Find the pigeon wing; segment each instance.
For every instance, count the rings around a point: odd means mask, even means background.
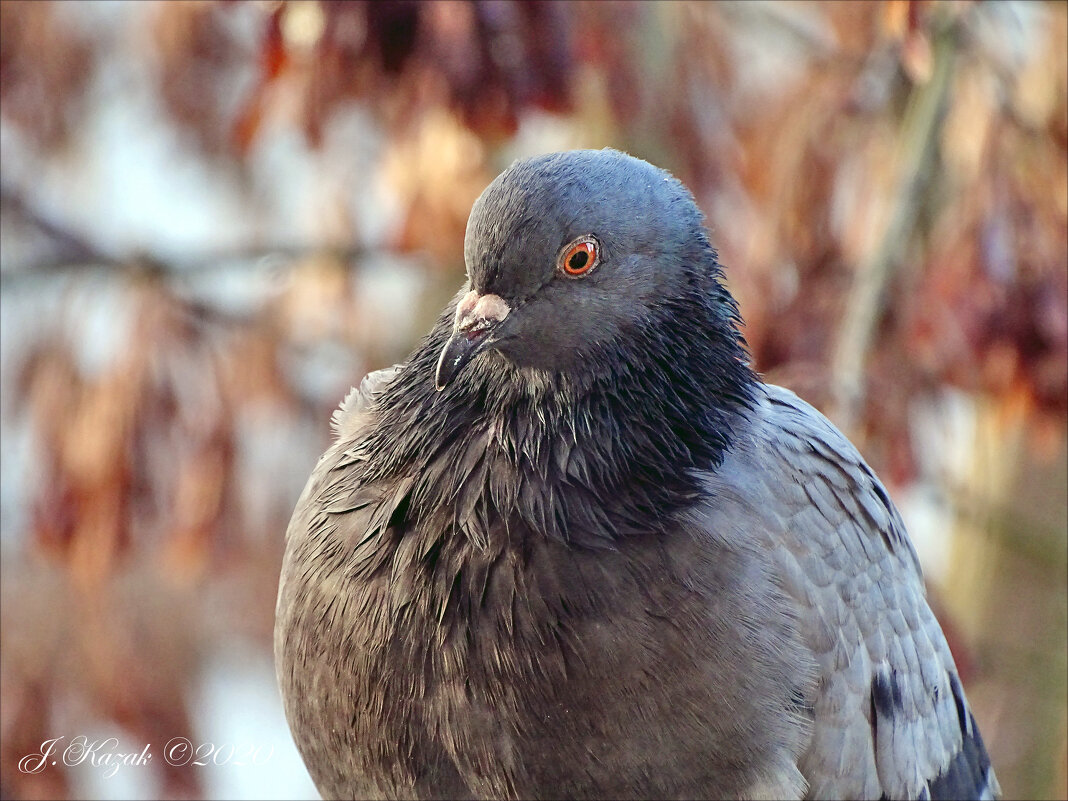
[[[811,798],[990,798],[999,792],[985,748],[969,709],[945,637],[927,603],[918,561],[899,515],[881,483],[848,440],[820,413],[788,391],[768,384],[764,400],[757,409],[749,445],[736,448],[712,482],[717,501],[758,522],[752,535],[763,538],[798,620],[803,639],[819,669],[809,704],[812,716],[811,741],[799,764]]]

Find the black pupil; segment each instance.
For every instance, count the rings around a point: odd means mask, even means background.
[[[571,256],[568,262],[569,267],[574,271],[578,271],[584,268],[588,261],[589,257],[587,252],[584,248]]]

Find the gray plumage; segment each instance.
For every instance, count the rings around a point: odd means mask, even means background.
[[[475,203],[464,244],[469,281],[406,363],[368,376],[335,413],[336,442],[319,460],[289,526],[277,608],[276,663],[289,725],[316,785],[326,797],[881,798],[985,798],[999,792],[944,637],[926,602],[916,557],[888,494],[851,444],[822,415],[786,390],[762,383],[749,367],[737,315],[691,195],[669,174],[614,150],[565,152],[515,163]]]

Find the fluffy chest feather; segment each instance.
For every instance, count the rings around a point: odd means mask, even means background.
[[[430,795],[455,793],[500,797],[551,795],[604,796],[736,795],[751,784],[772,753],[753,721],[789,715],[795,689],[770,679],[783,673],[784,649],[768,645],[795,637],[757,552],[710,539],[668,515],[648,530],[593,549],[562,541],[530,524],[582,489],[567,483],[567,465],[552,455],[543,462],[469,437],[479,456],[442,452],[445,467],[432,464],[399,480],[371,479],[351,487],[351,452],[337,448],[307,490],[294,519],[279,604],[279,670],[290,687],[287,712],[304,756],[326,794]],[[420,478],[471,464],[450,505],[442,497],[420,498]],[[539,497],[524,495],[524,486],[545,486],[545,478],[557,483]],[[734,681],[738,663],[753,666],[745,684]],[[492,478],[510,469],[505,483]]]

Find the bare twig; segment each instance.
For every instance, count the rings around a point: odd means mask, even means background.
[[[885,291],[893,271],[900,264],[912,234],[922,202],[932,177],[932,167],[946,106],[958,41],[958,28],[954,21],[943,18],[935,23],[933,50],[933,73],[930,79],[913,89],[902,123],[898,156],[899,172],[890,207],[890,216],[880,241],[856,266],[853,284],[848,296],[831,366],[832,400],[831,417],[847,431],[852,428],[863,403],[865,393],[864,364],[885,303]]]

